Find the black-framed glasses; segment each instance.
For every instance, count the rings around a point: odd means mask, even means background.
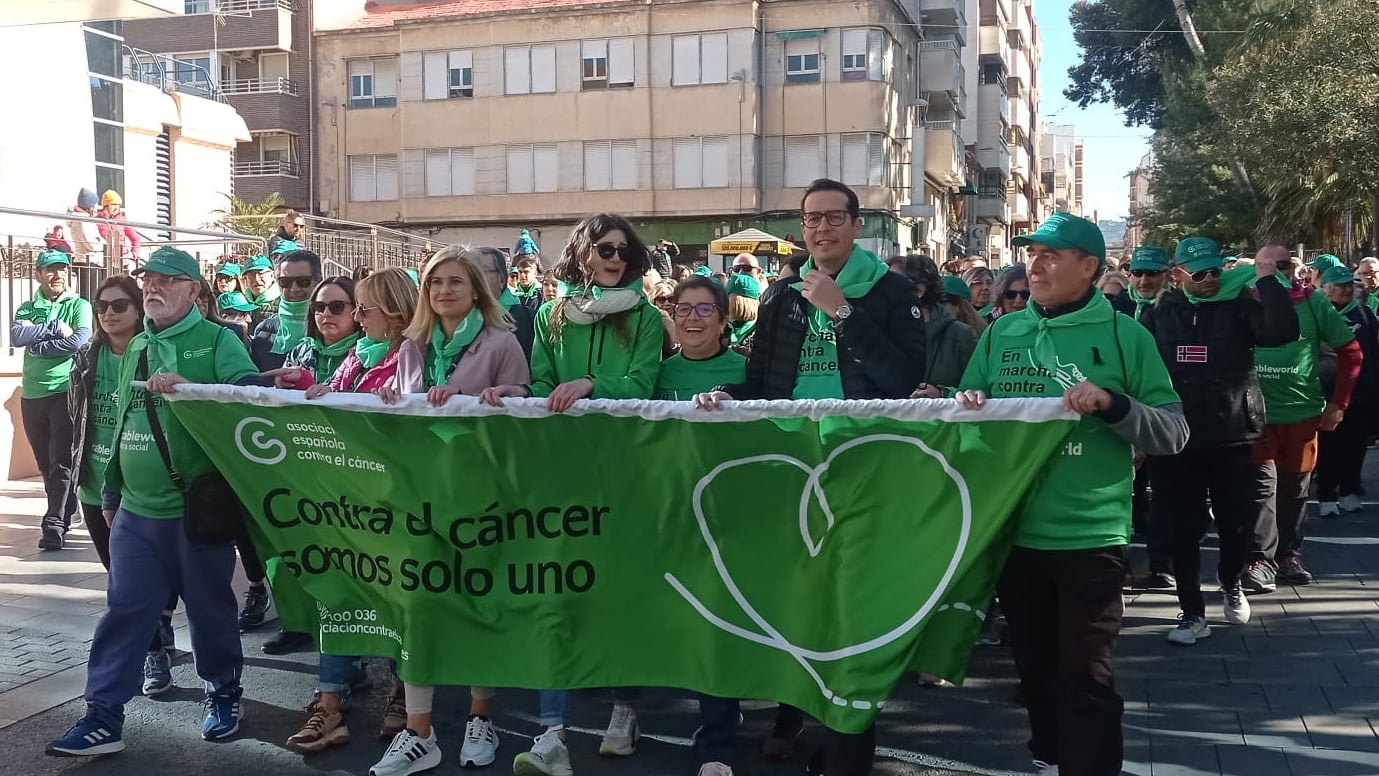
[[[281,288],[299,288],[305,290],[312,288],[318,281],[314,278],[310,276],[285,277],[279,275],[278,282]]]
[[[715,303],[709,302],[695,303],[697,304],[683,303],[677,303],[674,307],[674,315],[678,318],[688,317],[692,312],[700,317],[708,317],[714,314],[719,308]]]
[[[625,263],[631,264],[635,256],[635,250],[629,245],[616,245],[612,243],[601,242],[594,245],[599,257],[606,260],[611,259],[616,255]]]
[[[1004,292],[1004,298],[1008,300],[1013,300],[1018,297],[1027,300],[1031,297],[1031,292],[1027,289],[1024,290],[1008,289]]]
[[[104,314],[108,311],[112,311],[117,314],[123,314],[127,312],[133,304],[133,300],[126,298],[111,300],[96,300],[93,305],[96,315]]]
[[[749,273],[758,268],[748,265],[742,264],[744,265],[735,265],[732,267],[732,271],[739,274],[744,273]]]
[[[807,212],[802,214],[801,223],[808,228],[817,228],[822,223],[826,221],[828,225],[836,227],[841,226],[848,221],[850,217],[850,212],[843,210],[833,210],[835,211],[817,212]]]
[[[1202,282],[1212,278],[1219,278],[1223,272],[1222,268],[1216,267],[1202,270],[1197,272],[1191,273],[1191,279],[1195,282]]]
[[[345,301],[337,300],[327,302],[312,302],[309,307],[309,311],[313,314],[322,314],[341,315],[347,312],[350,307],[350,303]]]
[[[1162,275],[1164,271],[1160,270],[1133,269],[1128,271],[1130,275],[1137,278],[1148,277],[1157,277]]]

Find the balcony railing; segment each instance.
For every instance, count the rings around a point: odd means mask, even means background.
[[[279,77],[271,79],[260,79],[256,78],[240,79],[228,82],[222,85],[221,93],[227,95],[262,94],[282,94],[296,96],[295,86],[292,81],[286,78]]]
[[[215,14],[220,15],[226,15],[251,12],[261,10],[271,10],[278,9],[293,12],[291,0],[207,0],[196,6],[189,6],[186,15]]]
[[[270,160],[266,161],[253,161],[235,162],[232,173],[236,176],[273,176],[298,177],[298,168],[295,162],[278,160]]]
[[[196,63],[123,45],[122,50],[124,61],[124,77],[129,80],[152,85],[163,91],[175,91],[224,102],[223,94],[214,82],[208,69]]]

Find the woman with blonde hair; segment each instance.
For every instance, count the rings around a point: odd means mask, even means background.
[[[760,301],[760,286],[752,276],[747,274],[734,274],[727,283],[728,306],[727,315],[730,327],[731,346],[743,353],[750,349],[750,338],[755,329]]]
[[[969,290],[970,304],[977,312],[979,317],[987,318],[992,311],[994,300],[992,290],[995,280],[995,274],[985,266],[980,267],[973,267],[964,271],[959,277]]]

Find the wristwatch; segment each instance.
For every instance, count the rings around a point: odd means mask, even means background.
[[[840,322],[849,318],[853,311],[853,309],[851,305],[845,302],[837,308],[835,315],[836,319]]]

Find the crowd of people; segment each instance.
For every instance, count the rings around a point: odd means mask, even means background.
[[[1145,535],[1152,564],[1148,586],[1176,590],[1183,613],[1166,638],[1185,647],[1211,635],[1200,577],[1200,544],[1213,521],[1222,546],[1217,573],[1225,622],[1241,627],[1251,619],[1247,595],[1312,582],[1301,555],[1311,473],[1316,469],[1322,517],[1360,509],[1360,467],[1375,427],[1374,388],[1379,378],[1379,258],[1360,262],[1357,275],[1330,254],[1304,263],[1282,246],[1261,246],[1252,260],[1231,258],[1206,236],[1183,239],[1172,250],[1144,245],[1114,269],[1096,224],[1062,212],[1015,241],[1026,261],[994,270],[979,259],[939,264],[919,254],[884,261],[858,244],[862,228],[858,197],[848,186],[823,178],[806,189],[800,213],[805,249],[776,274],[752,254],[738,255],[724,274],[678,262],[674,243],[646,244],[624,217],[602,213],[579,222],[559,256],[547,261],[527,231],[512,251],[454,246],[437,251],[420,269],[390,268],[325,277],[321,257],[297,243],[304,222],[291,211],[263,254],[220,264],[206,280],[196,259],[175,247],[160,247],[133,274],[109,276],[87,300],[70,288],[71,253],[53,244],[37,256],[35,297],[16,312],[11,341],[25,348],[23,418],[48,492],[40,547],[59,550],[79,508],[109,577],[107,606],[91,645],[83,718],[46,748],[54,756],[94,756],[124,750],[124,708],[135,694],[156,695],[171,687],[171,616],[180,599],[190,623],[195,664],[206,693],[205,740],[233,737],[243,721],[241,633],[264,625],[272,596],[263,561],[243,530],[218,531],[200,493],[215,469],[161,398],[185,383],[253,385],[303,391],[308,401],[332,392],[367,393],[388,404],[415,393],[437,407],[462,394],[499,407],[511,397],[539,397],[556,413],[585,398],[687,401],[709,413],[734,400],[921,399],[956,402],[977,416],[990,398],[1057,397],[1082,420],[1014,517],[1016,536],[996,591],[1006,634],[984,629],[982,643],[1010,643],[1030,726],[1030,753],[1041,776],[1110,776],[1122,770],[1122,705],[1112,671],[1132,529]],[[383,712],[379,735],[390,742],[370,776],[396,776],[430,770],[443,761],[431,714],[434,688],[397,681]],[[305,720],[285,745],[306,754],[349,742],[346,713],[366,656],[322,653]],[[540,692],[541,734],[511,764],[518,776],[570,776],[566,732],[567,691]],[[701,776],[730,776],[740,717],[737,699],[699,696],[700,727],[693,740]],[[871,729],[857,734],[834,733],[806,760],[811,774],[857,776],[871,772],[877,738]],[[495,688],[474,687],[457,762],[476,769],[495,763],[500,741],[491,717]],[[639,688],[618,688],[600,754],[629,757],[637,748]],[[770,761],[791,759],[806,721],[801,710],[781,704],[760,753]],[[273,655],[313,648],[313,635],[281,630],[262,647]],[[236,562],[250,581],[241,605],[230,586]]]

